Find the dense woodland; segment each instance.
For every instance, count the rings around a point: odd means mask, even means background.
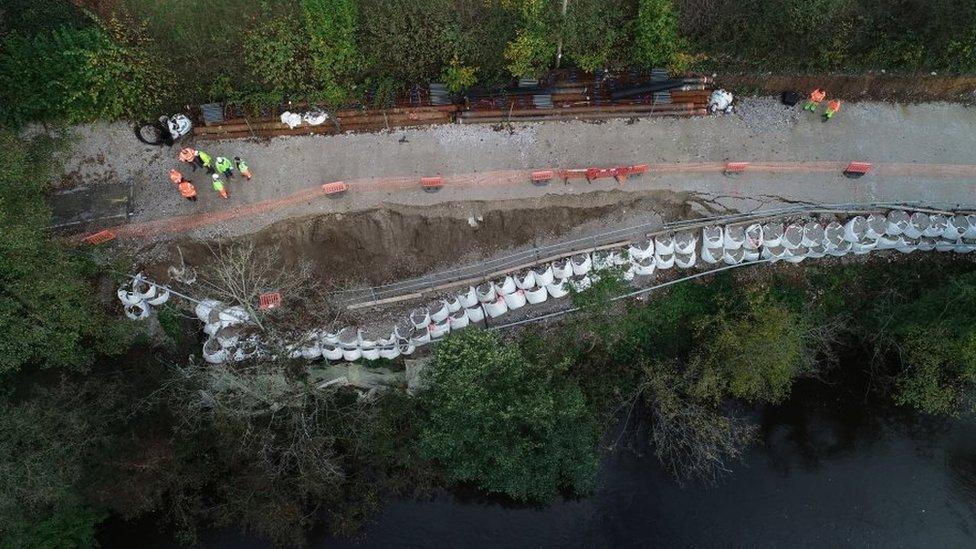
[[[438,345],[424,378],[429,388],[414,398],[394,389],[367,403],[344,389],[319,390],[309,383],[303,361],[267,361],[214,368],[200,359],[197,326],[170,305],[151,323],[122,322],[113,293],[128,262],[99,248],[61,246],[46,229],[51,216],[44,196],[68,137],[21,138],[10,128],[0,133],[0,485],[0,547],[87,547],[106,518],[150,519],[189,543],[214,526],[239,526],[282,545],[300,545],[313,526],[349,534],[391,494],[410,496],[460,484],[518,502],[539,503],[591,490],[600,456],[607,451],[651,451],[678,482],[713,482],[756,436],[754,410],[788,400],[798,378],[830,379],[839,367],[862,369],[873,391],[905,409],[940,417],[972,413],[976,373],[976,267],[966,258],[941,254],[885,255],[867,262],[827,260],[799,267],[778,265],[678,285],[647,300],[607,307],[604,297],[622,293],[623,283],[611,275],[573,298],[583,310],[558,326],[503,333],[467,330]],[[163,106],[214,99],[264,103],[301,96],[334,103],[362,100],[364,91],[392,94],[408,83],[442,80],[461,90],[551,69],[560,35],[567,64],[583,69],[667,66],[794,70],[884,68],[964,71],[976,69],[976,4],[960,1],[935,2],[655,0],[612,2],[571,0],[565,17],[545,1],[235,0],[125,0],[93,6],[116,11],[83,13],[64,1],[11,0],[0,18],[0,103],[4,123],[88,121],[156,113]],[[645,426],[652,436],[635,440],[618,435],[621,421]],[[854,348],[872,361],[841,366],[836,357]]]
[[[394,389],[367,403],[345,389],[319,390],[309,382],[304,361],[262,361],[219,367],[206,365],[199,357],[198,328],[174,306],[164,307],[153,322],[120,321],[113,293],[122,265],[98,248],[60,247],[48,235],[44,188],[65,141],[46,137],[24,142],[7,131],[0,135],[0,333],[0,413],[0,536],[4,547],[90,545],[99,523],[108,517],[149,518],[189,543],[212,526],[239,526],[281,544],[298,545],[315,525],[349,534],[391,494],[411,496],[462,483],[519,502],[543,503],[568,493],[585,494],[592,489],[599,456],[606,451],[651,451],[678,482],[712,482],[755,438],[755,410],[787,400],[798,378],[830,379],[838,367],[857,368],[891,404],[938,417],[972,413],[976,381],[976,267],[966,257],[940,254],[880,257],[865,264],[824,260],[812,265],[763,267],[676,286],[649,299],[608,308],[605,297],[622,293],[625,285],[612,275],[572,298],[583,310],[557,326],[502,334],[469,329],[437,346],[424,379],[429,388],[414,398]],[[867,363],[839,365],[835,357],[852,349],[875,358]],[[639,440],[619,435],[621,420],[652,434]]]
[[[840,71],[869,69],[966,72],[976,71],[976,4],[967,0],[744,0],[569,0],[564,15],[561,0],[211,0],[119,0],[111,2],[52,0],[8,0],[0,21],[0,118],[9,123],[65,120],[71,122],[159,115],[161,111],[209,101],[238,102],[254,110],[288,100],[309,100],[333,106],[359,104],[384,105],[412,85],[439,81],[456,91],[499,86],[521,76],[538,76],[555,67],[560,44],[563,69],[626,71],[666,66],[672,70]]]

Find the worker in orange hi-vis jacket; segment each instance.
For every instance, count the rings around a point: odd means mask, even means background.
[[[840,100],[835,99],[828,102],[827,108],[824,114],[824,122],[829,121],[840,109],[842,104]]]
[[[820,103],[823,102],[826,97],[826,92],[818,87],[810,93],[809,100],[805,104],[803,108],[812,112],[815,112],[819,106]]]
[[[191,182],[183,177],[181,173],[177,170],[171,168],[170,173],[170,178],[177,187],[182,197],[190,201],[197,201],[197,194],[195,188]]]

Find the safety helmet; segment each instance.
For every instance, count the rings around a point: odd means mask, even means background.
[[[212,175],[212,179],[217,180],[219,180],[219,174],[215,173],[213,174]]]

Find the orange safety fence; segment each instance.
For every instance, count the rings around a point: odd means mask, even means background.
[[[416,189],[417,178],[408,176],[391,176],[332,183],[298,191],[284,197],[269,199],[214,212],[203,212],[183,216],[132,223],[113,227],[106,232],[118,238],[141,238],[159,234],[185,232],[235,219],[248,217],[310,201],[328,194],[333,188],[323,188],[338,183],[345,185],[345,189],[358,193],[386,193],[390,191]],[[976,165],[915,164],[893,163],[889,164],[873,164],[871,170],[879,176],[900,177],[928,176],[976,178]],[[498,170],[438,177],[444,183],[449,182],[451,188],[523,185],[542,172],[529,170]],[[648,172],[657,175],[692,173],[723,174],[727,167],[726,162],[679,164],[641,164],[620,168],[599,168],[601,176],[610,177]],[[834,173],[840,175],[850,162],[748,162],[748,172],[771,173]],[[548,170],[564,178],[586,178],[591,168]],[[107,231],[89,235],[77,235],[68,239],[78,244]]]

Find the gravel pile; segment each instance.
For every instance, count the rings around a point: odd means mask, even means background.
[[[805,115],[812,116],[802,110],[802,102],[794,107],[785,106],[776,97],[746,97],[736,103],[735,116],[739,117],[750,130],[756,133],[773,130],[784,130],[794,126],[801,116]]]

